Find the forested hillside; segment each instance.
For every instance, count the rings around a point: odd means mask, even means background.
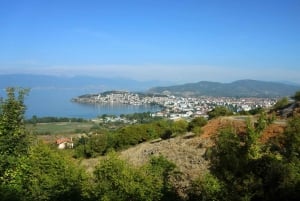
[[[279,97],[290,96],[300,89],[300,86],[290,85],[280,83],[272,82],[268,82],[252,80],[241,80],[230,83],[224,83],[203,81],[195,83],[189,83],[181,85],[172,86],[166,87],[156,87],[149,90],[150,92],[155,93],[169,93],[174,95],[183,96],[203,96],[226,97]]]
[[[114,132],[119,133],[117,141],[111,141],[109,136],[97,135],[107,140],[105,146],[109,148],[104,152],[96,152],[103,157],[95,158],[97,164],[90,173],[84,166],[77,165],[84,161],[85,155],[78,155],[76,160],[71,153],[77,150],[59,150],[55,147],[38,141],[38,137],[26,130],[24,119],[25,106],[23,101],[28,91],[21,89],[7,88],[7,98],[1,100],[0,115],[0,190],[1,200],[105,200],[117,201],[128,200],[164,201],[171,200],[185,201],[204,200],[299,200],[300,196],[300,119],[298,107],[300,91],[294,95],[294,103],[281,104],[269,113],[263,110],[257,116],[234,116],[226,117],[212,116],[208,123],[201,118],[186,122],[182,121],[176,124],[157,124],[153,122],[126,126]],[[119,151],[136,144],[144,145],[144,141],[154,146],[162,146],[151,150],[144,147],[146,151],[142,151],[148,159],[141,163],[132,164],[129,154],[120,156]],[[292,105],[294,107],[287,120],[282,118],[280,111]],[[207,167],[203,169],[195,169],[192,178],[185,172],[202,163]],[[186,156],[186,161],[180,159],[181,163],[172,160],[171,154]],[[266,135],[276,125],[280,125],[281,130],[274,135]],[[88,144],[83,143],[80,150],[86,150]],[[96,147],[100,148],[102,140],[95,143]],[[190,150],[181,149],[178,153],[177,148],[186,147]],[[152,138],[147,135],[162,134]],[[170,150],[166,154],[161,147]],[[148,141],[158,137],[157,141]],[[90,138],[90,145],[95,142]],[[209,123],[216,122],[218,126]],[[189,135],[182,135],[188,131]],[[205,143],[200,139],[207,139]],[[189,159],[190,154],[195,156]]]

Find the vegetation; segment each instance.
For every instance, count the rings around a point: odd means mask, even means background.
[[[260,114],[264,112],[264,109],[262,107],[258,107],[253,109],[252,109],[248,111],[241,110],[243,111],[238,112],[238,115],[256,115]]]
[[[138,144],[147,141],[159,138],[166,139],[170,138],[174,136],[183,134],[187,131],[188,123],[184,120],[175,121],[165,120],[160,120],[149,123],[130,125],[125,126],[121,127],[116,130],[106,131],[103,130],[98,132],[96,130],[97,135],[84,136],[77,140],[75,144],[75,157],[84,157],[88,158],[90,157],[94,157],[105,154],[111,150],[121,150]]]
[[[300,91],[297,91],[293,97],[293,99],[297,100],[295,101],[300,101]]]
[[[234,113],[227,108],[223,106],[219,106],[215,107],[212,111],[208,112],[209,118],[210,119],[211,119],[222,116],[228,116],[233,114]]]
[[[192,119],[190,123],[189,122],[187,130],[196,134],[200,134],[202,132],[201,128],[205,125],[207,124],[207,119],[203,117],[197,117],[193,119]]]
[[[289,121],[284,137],[278,137],[263,145],[260,141],[260,137],[262,132],[271,121],[263,113],[255,123],[248,120],[246,132],[237,133],[237,131],[230,127],[221,131],[216,140],[216,145],[209,150],[207,154],[211,162],[210,173],[194,181],[190,188],[189,195],[190,200],[289,200],[297,200],[300,196],[299,190],[300,184],[300,165],[299,161],[300,145],[300,117],[294,117]]]
[[[1,200],[27,201],[36,200],[48,201],[61,200],[102,200],[125,201],[130,200],[153,201],[186,200],[178,195],[175,185],[181,179],[181,175],[178,171],[176,165],[162,156],[154,157],[147,163],[140,167],[134,166],[120,159],[117,153],[111,150],[119,150],[158,137],[167,138],[200,128],[207,123],[204,118],[197,118],[188,123],[182,120],[173,122],[165,120],[160,120],[142,124],[130,125],[110,131],[106,131],[78,139],[76,151],[79,157],[92,157],[106,154],[99,162],[94,171],[90,175],[79,167],[75,159],[71,158],[64,152],[40,142],[26,130],[24,119],[25,106],[23,100],[28,91],[24,89],[7,88],[7,98],[2,100],[0,104],[0,190]],[[211,164],[209,172],[205,174],[199,173],[199,178],[193,181],[189,188],[187,200],[201,200],[205,201],[228,200],[238,201],[245,200],[299,200],[300,194],[300,116],[296,115],[289,119],[283,136],[277,136],[265,143],[260,140],[263,131],[273,121],[262,112],[256,121],[247,120],[246,130],[239,131],[232,127],[224,129],[216,136],[215,144],[205,153]]]
[[[230,83],[223,83],[203,81],[195,83],[190,83],[181,85],[164,87],[160,87],[152,88],[149,92],[156,93],[162,93],[167,90],[171,94],[180,96],[184,96],[188,90],[190,95],[199,96],[225,97],[267,97],[271,98],[271,97],[275,98],[279,96],[288,96],[296,92],[299,88],[298,86],[288,85],[280,83],[272,82],[267,82],[252,80],[241,80]]]
[[[130,121],[136,120],[135,121],[138,123],[149,123],[155,121],[163,119],[160,117],[152,117],[150,112],[144,112],[142,113],[125,114],[120,115],[121,118],[124,118]]]
[[[58,117],[38,117],[34,115],[33,114],[32,118],[28,119],[25,120],[26,123],[34,124],[41,123],[45,123],[62,122],[87,122],[87,120],[80,118],[74,118]]]
[[[289,106],[289,101],[287,97],[284,97],[282,98],[276,102],[277,103],[273,106],[274,110],[279,110],[285,108],[288,104]]]
[[[89,133],[90,131],[94,129],[98,129],[98,125],[92,122],[88,121],[89,122],[56,122],[46,123],[30,124],[26,124],[26,129],[31,131],[34,135],[61,135],[65,135],[77,133],[81,134],[84,133]]]

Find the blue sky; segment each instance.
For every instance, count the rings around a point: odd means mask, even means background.
[[[181,83],[205,80],[225,82],[241,79],[255,79],[264,80],[300,82],[300,0],[161,0],[70,0],[18,0],[0,0],[0,74],[17,73],[28,73],[72,76],[77,75],[90,75],[102,77],[121,77],[139,80],[163,80]]]

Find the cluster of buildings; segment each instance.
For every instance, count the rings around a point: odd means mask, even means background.
[[[161,106],[162,110],[153,114],[155,116],[167,117],[171,119],[190,117],[197,116],[206,116],[208,112],[215,108],[217,106],[224,106],[230,109],[235,112],[244,111],[249,111],[249,110],[261,107],[264,108],[268,108],[276,103],[277,99],[271,98],[242,98],[220,97],[196,97],[192,98],[180,97],[169,95],[143,94],[120,91],[112,91],[99,94],[87,95],[78,97],[73,99],[73,101],[81,103],[101,104],[116,103],[124,104],[137,105],[153,104]]]
[[[218,97],[204,97],[190,98],[178,97],[170,96],[168,101],[161,103],[164,109],[161,111],[154,114],[155,116],[159,116],[168,117],[171,119],[192,117],[199,116],[207,116],[207,113],[213,109],[218,106],[223,106],[229,109],[234,112],[247,111],[258,108],[269,108],[275,104],[277,100],[269,98],[240,98]]]

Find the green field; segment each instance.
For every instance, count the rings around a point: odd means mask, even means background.
[[[36,134],[55,134],[53,135],[62,134],[71,134],[88,132],[93,126],[96,126],[96,124],[92,122],[55,122],[51,123],[39,123],[35,125],[31,124],[27,124],[26,126],[28,130],[29,130]]]

